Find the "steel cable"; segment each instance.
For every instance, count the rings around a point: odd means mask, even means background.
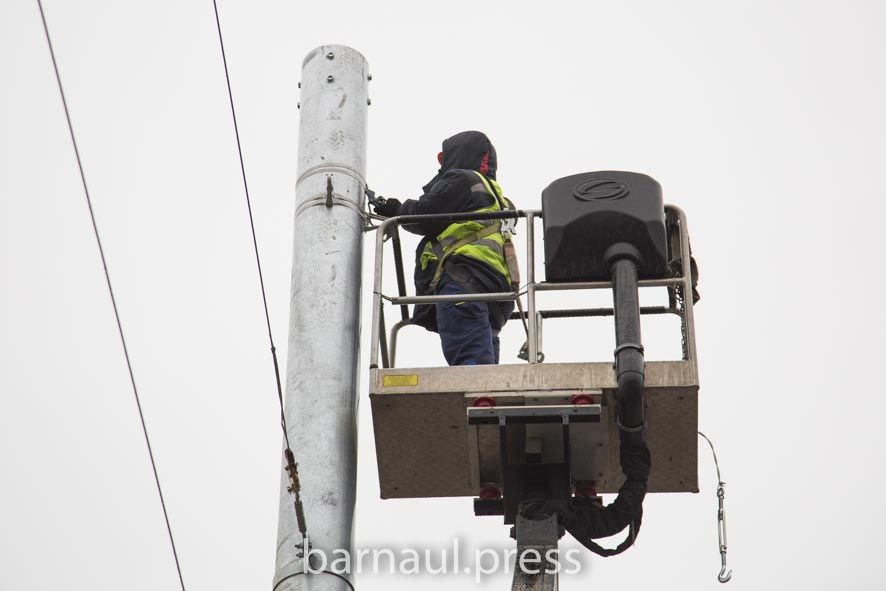
[[[104,250],[101,240],[78,146],[54,50],[51,39],[43,5],[41,0],[37,0],[41,18],[70,135],[88,208],[92,226],[102,263],[107,286],[112,305],[133,392],[160,502],[180,584],[182,591],[185,591],[185,585],[169,517],[147,428],[133,369],[111,280]]]
[[[253,213],[241,143],[230,77],[217,2],[213,0],[213,6],[229,101],[238,154],[241,175],[249,219],[256,264],[271,353],[280,412],[280,423],[285,442],[284,457],[286,461],[286,470],[290,479],[290,486],[287,490],[294,495],[294,507],[297,524],[303,538],[307,538],[307,527],[300,495],[300,486],[296,463],[290,445],[285,415],[283,395],[278,360],[272,331],[266,292],[257,240]]]
[[[222,58],[230,107],[238,154],[241,175],[247,208],[256,263],[268,335],[272,356],[279,404],[281,416],[281,424],[287,448],[290,448],[283,404],[283,395],[276,349],[273,337],[263,274],[256,234],[254,219],[243,154],[230,77],[221,27],[217,1],[213,0],[213,6],[221,54]]]

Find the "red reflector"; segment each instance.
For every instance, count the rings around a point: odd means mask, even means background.
[[[479,493],[479,498],[484,500],[497,499],[501,498],[501,492],[499,488],[495,485],[491,484],[487,484],[482,487]]]
[[[577,481],[574,486],[575,496],[582,497],[596,497],[597,493],[594,481]]]
[[[486,396],[482,396],[474,399],[473,404],[474,407],[492,407],[496,406],[496,401],[494,398]]]
[[[573,405],[588,405],[593,404],[593,398],[588,394],[576,394],[571,397],[570,402]]]

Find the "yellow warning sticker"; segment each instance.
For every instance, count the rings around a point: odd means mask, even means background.
[[[402,375],[387,375],[383,376],[383,387],[400,387],[417,386],[418,382],[418,374],[404,374]]]

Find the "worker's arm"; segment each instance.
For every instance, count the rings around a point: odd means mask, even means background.
[[[382,209],[376,208],[376,212],[387,217],[409,215],[425,215],[468,212],[487,206],[490,202],[483,202],[470,191],[474,180],[468,171],[453,170],[445,173],[431,185],[425,193],[417,199],[409,199],[401,202],[390,198]],[[403,226],[407,231],[424,236],[435,236],[442,232],[449,224],[444,221],[434,221],[407,224]],[[487,200],[492,198],[484,195]]]

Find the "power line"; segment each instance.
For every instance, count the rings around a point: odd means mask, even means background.
[[[50,53],[59,91],[63,106],[89,212],[93,230],[99,252],[122,346],[142,429],[150,460],[156,486],[160,501],[178,576],[182,590],[185,591],[185,586],[168,513],[146,424],[129,353],[115,296],[113,289],[103,246],[101,240],[78,146],[76,139],[68,106],[43,6],[41,0],[37,0],[46,39]]]
[[[213,0],[213,4],[219,42],[224,69],[230,107],[237,147],[241,175],[245,196],[258,275],[268,335],[273,362],[276,384],[281,416],[281,426],[283,430],[287,448],[289,448],[289,443],[283,406],[283,398],[279,367],[272,331],[268,305],[255,227],[254,218],[246,174],[239,130],[223,38],[217,2]]]
[[[300,494],[300,486],[297,468],[290,445],[285,415],[282,388],[278,361],[273,337],[259,250],[257,242],[253,211],[250,197],[244,160],[229,71],[226,56],[217,2],[213,0],[213,4],[220,49],[222,58],[230,107],[236,142],[242,180],[249,219],[256,264],[258,274],[272,360],[280,412],[280,424],[283,431],[285,443],[284,456],[286,463],[286,470],[289,475],[290,483],[288,490],[294,497],[294,507],[298,528],[304,539],[307,539],[307,526]]]

